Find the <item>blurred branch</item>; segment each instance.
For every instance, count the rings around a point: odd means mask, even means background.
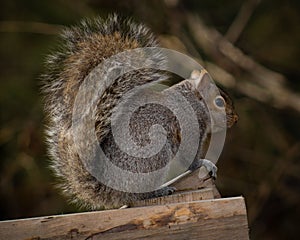
[[[216,80],[220,80],[227,87],[231,88],[233,87],[244,94],[259,101],[269,104],[279,108],[289,107],[299,112],[300,112],[300,97],[295,93],[285,87],[286,79],[282,74],[273,71],[261,65],[246,55],[239,49],[233,45],[215,29],[207,26],[202,22],[200,18],[187,14],[187,23],[191,33],[197,45],[215,62],[220,66],[215,67],[210,63],[210,67],[218,68],[220,72],[226,72],[225,77],[229,78],[228,85],[226,85],[226,81],[223,80],[222,74],[218,74]],[[235,72],[235,75],[241,75],[238,82],[229,72]]]
[[[299,143],[295,143],[295,144],[291,146],[287,149],[286,154],[281,160],[281,158],[274,162],[273,167],[266,174],[265,179],[261,179],[261,181],[258,187],[257,193],[255,199],[249,207],[249,220],[250,226],[254,220],[257,219],[257,215],[262,212],[262,209],[272,193],[275,189],[279,188],[282,180],[283,176],[289,176],[290,168],[292,161],[299,152],[300,147]]]
[[[63,27],[62,25],[49,24],[45,23],[35,22],[12,21],[0,21],[0,32],[23,32],[34,33],[51,35],[55,35],[59,33]]]
[[[249,0],[245,1],[240,10],[238,14],[226,33],[225,37],[229,42],[234,43],[237,41],[247,24],[251,17],[258,4],[260,3],[260,0]]]

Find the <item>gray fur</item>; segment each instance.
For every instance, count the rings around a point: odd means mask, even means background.
[[[138,200],[163,195],[171,193],[169,188],[163,189],[153,192],[136,194],[114,190],[97,181],[84,167],[75,149],[71,131],[73,103],[79,88],[87,74],[95,67],[105,59],[121,51],[138,47],[157,47],[157,42],[148,28],[140,24],[136,24],[130,20],[119,18],[116,14],[104,19],[99,18],[91,20],[84,20],[79,25],[64,29],[59,45],[59,49],[49,56],[46,62],[47,71],[43,76],[43,91],[45,98],[45,110],[47,117],[47,136],[48,150],[51,160],[53,171],[60,181],[59,187],[71,201],[90,209],[113,208]],[[129,72],[116,80],[113,86],[108,87],[98,102],[95,123],[96,132],[98,141],[105,153],[115,165],[133,172],[148,172],[161,167],[175,154],[180,142],[180,127],[175,117],[167,109],[149,105],[137,112],[132,121],[133,138],[141,145],[146,144],[148,140],[146,136],[150,126],[158,122],[167,130],[168,140],[161,153],[153,157],[148,161],[131,157],[121,152],[114,142],[110,127],[110,119],[114,108],[118,103],[123,94],[133,88],[152,81],[163,80],[168,78],[167,74],[154,70]],[[210,130],[208,110],[199,92],[188,79],[172,87],[183,94],[190,103],[196,113],[200,127],[198,152],[195,160],[201,158],[204,152],[203,144]],[[164,58],[159,56],[157,64],[164,64]],[[120,38],[115,37],[116,32]],[[230,105],[230,109],[234,108]]]

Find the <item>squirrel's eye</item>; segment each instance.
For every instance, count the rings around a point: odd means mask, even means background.
[[[215,102],[214,100],[216,106],[220,108],[221,108],[225,107],[225,103],[224,99],[220,96],[219,96],[215,98]]]

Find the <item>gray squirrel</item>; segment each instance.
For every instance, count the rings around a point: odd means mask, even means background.
[[[59,50],[49,56],[46,63],[47,70],[43,77],[43,92],[45,99],[45,110],[47,121],[47,132],[48,150],[51,160],[52,169],[59,180],[59,187],[71,201],[89,209],[115,208],[139,200],[171,194],[176,189],[167,186],[148,192],[136,193],[117,190],[97,180],[86,168],[76,149],[72,135],[72,115],[76,96],[83,81],[92,70],[105,60],[118,53],[132,49],[158,46],[157,41],[147,27],[116,15],[112,15],[105,19],[99,18],[82,21],[79,25],[65,29],[62,35]],[[149,104],[138,109],[132,117],[130,128],[134,141],[140,146],[145,146],[150,142],[147,134],[153,124],[159,124],[165,129],[167,142],[159,153],[149,159],[134,157],[122,152],[115,143],[111,127],[111,117],[115,108],[124,94],[137,86],[142,86],[152,81],[165,80],[169,78],[168,74],[162,71],[146,69],[127,73],[114,80],[113,84],[107,87],[97,102],[97,111],[95,116],[94,123],[98,144],[112,163],[119,167],[132,172],[150,172],[164,166],[175,154],[181,141],[181,129],[179,123],[172,113],[164,107],[160,107],[154,104]],[[211,129],[208,109],[203,98],[205,87],[209,82],[205,72],[194,70],[189,78],[162,91],[165,92],[178,91],[185,97],[195,111],[199,125],[199,142],[196,155],[188,169],[192,171],[202,166],[206,167],[212,177],[216,177],[217,169],[213,163],[204,159],[207,144]],[[220,89],[220,93],[208,100],[215,110],[225,109],[227,127],[231,127],[237,120],[232,101],[224,91]],[[157,58],[157,64],[163,64],[163,60]]]

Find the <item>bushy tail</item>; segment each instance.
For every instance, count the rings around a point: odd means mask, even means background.
[[[48,56],[46,63],[47,70],[43,77],[43,91],[45,98],[45,110],[47,118],[47,124],[48,146],[52,162],[52,167],[56,175],[61,178],[61,183],[60,187],[69,195],[88,206],[94,206],[97,192],[102,191],[93,177],[87,172],[75,150],[74,143],[70,131],[72,123],[72,117],[75,99],[81,85],[92,71],[94,69],[105,60],[121,52],[132,49],[157,46],[157,42],[148,28],[143,25],[137,24],[130,20],[118,17],[117,15],[112,15],[105,19],[98,18],[91,20],[85,20],[75,26],[63,30],[57,50]],[[142,71],[136,71],[126,74],[116,79],[110,86],[106,86],[103,93],[97,101],[97,112],[95,118],[95,127],[99,144],[110,130],[110,118],[114,107],[125,92],[135,87],[143,84],[147,82],[165,79],[164,75],[154,70]],[[158,63],[164,61],[163,58],[157,58]],[[101,205],[101,199],[99,199],[99,205]]]

